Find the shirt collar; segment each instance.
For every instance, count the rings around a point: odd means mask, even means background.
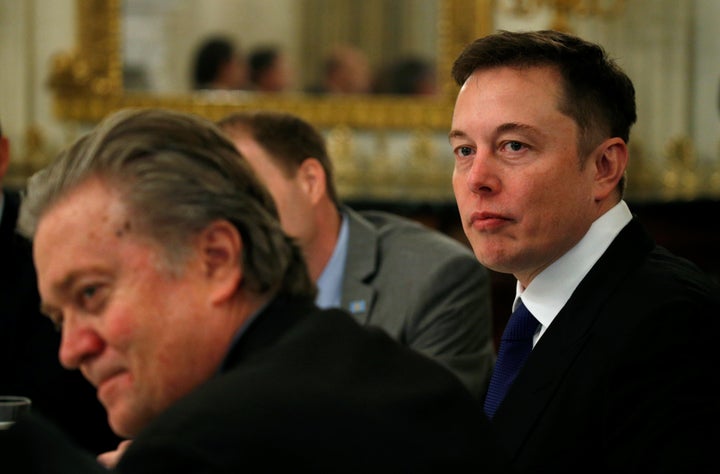
[[[625,201],[621,201],[600,217],[591,225],[588,231],[576,245],[536,276],[524,291],[518,281],[516,285],[516,297],[513,310],[517,304],[517,299],[521,297],[525,306],[541,324],[541,329],[536,335],[536,341],[541,336],[567,302],[579,284],[603,254],[623,228],[632,220],[632,215]]]

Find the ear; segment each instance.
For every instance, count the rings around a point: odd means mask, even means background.
[[[310,157],[305,159],[299,166],[296,176],[303,190],[308,196],[313,204],[315,204],[326,195],[326,174],[324,169],[320,162],[315,158]]]
[[[628,155],[627,145],[621,138],[615,137],[606,140],[599,146],[593,154],[593,158],[592,165],[594,166],[595,180],[595,185],[594,196],[596,201],[601,201],[607,199],[616,189],[619,182],[623,176],[627,167]]]
[[[0,136],[0,182],[5,175],[7,171],[10,159],[9,152],[9,143],[7,137],[3,136]]]
[[[243,244],[241,236],[236,227],[226,220],[217,220],[208,225],[199,235],[196,242],[201,260],[202,267],[206,280],[211,287],[210,298],[212,304],[217,304],[230,299],[235,295],[241,283],[243,274],[241,266]]]

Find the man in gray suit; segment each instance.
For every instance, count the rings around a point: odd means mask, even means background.
[[[341,307],[349,311],[359,323],[380,327],[401,343],[438,361],[456,374],[475,396],[479,396],[485,388],[494,358],[492,338],[488,272],[476,260],[470,251],[457,241],[409,220],[383,212],[358,212],[340,204],[333,180],[333,170],[322,136],[308,123],[292,115],[264,112],[231,114],[219,123],[270,190],[276,202],[284,230],[299,242],[312,277],[319,289],[316,303],[322,307]]]

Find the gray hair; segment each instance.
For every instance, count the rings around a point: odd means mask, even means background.
[[[18,229],[27,236],[32,237],[43,214],[76,187],[92,177],[100,178],[119,192],[140,232],[149,237],[163,249],[167,263],[176,268],[189,255],[191,239],[215,220],[227,220],[237,228],[243,241],[242,265],[247,288],[259,294],[274,290],[284,294],[313,297],[316,290],[309,277],[298,246],[282,231],[271,196],[229,139],[211,122],[194,115],[154,109],[120,111],[107,117],[92,131],[61,152],[50,165],[30,178],[21,210]]]

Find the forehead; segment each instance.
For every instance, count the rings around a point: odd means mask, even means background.
[[[40,217],[35,238],[41,240],[45,232],[67,228],[71,228],[75,226],[93,224],[89,230],[96,229],[91,232],[94,236],[102,229],[111,223],[119,220],[127,215],[126,208],[120,197],[120,192],[99,178],[91,177],[68,191],[49,207]],[[82,237],[77,233],[72,233],[67,237]]]
[[[466,98],[470,96],[489,98],[498,97],[506,99],[510,97],[527,99],[532,97],[539,98],[546,98],[555,102],[562,98],[562,76],[557,68],[549,66],[539,66],[517,67],[504,66],[477,70],[470,75],[461,88],[458,98]]]
[[[465,81],[458,95],[453,115],[453,129],[466,126],[467,120],[503,123],[519,123],[536,122],[531,125],[541,125],[551,118],[556,119],[560,115],[568,119],[560,110],[562,95],[562,78],[559,72],[551,66],[517,68],[513,67],[502,67],[477,70]]]
[[[55,277],[73,267],[80,266],[95,257],[112,257],[119,248],[120,243],[127,240],[132,228],[130,216],[117,191],[111,188],[98,179],[92,178],[78,186],[51,206],[40,218],[34,238],[34,256],[40,282]]]

